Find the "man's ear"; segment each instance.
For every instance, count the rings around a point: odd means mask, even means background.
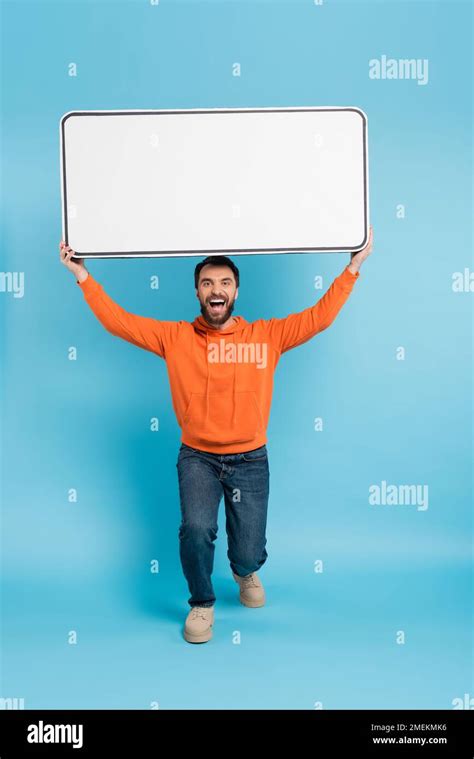
[[[235,300],[237,300],[239,291],[238,287],[237,289],[236,287]]]

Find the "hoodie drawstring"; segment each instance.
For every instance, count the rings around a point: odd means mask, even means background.
[[[209,413],[210,374],[209,347],[209,333],[206,328],[206,362],[207,366],[206,377],[206,399],[205,404],[206,408],[205,413],[205,419],[204,428],[207,432],[207,425]],[[232,423],[231,421],[232,428],[234,428],[236,412],[236,361],[233,361],[232,396]],[[232,341],[235,346],[235,334],[231,333]]]
[[[206,330],[206,361],[207,367],[206,390],[206,409],[204,429],[206,432],[207,428],[208,415],[209,401],[209,397],[210,375],[209,348],[209,335]]]
[[[232,398],[233,412],[232,417],[231,428],[233,429],[234,427],[236,408],[236,359],[233,363],[233,379]],[[233,332],[232,336],[232,340],[235,347],[235,336]]]

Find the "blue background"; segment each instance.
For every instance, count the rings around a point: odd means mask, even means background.
[[[23,698],[25,708],[190,708],[313,709],[318,701],[325,709],[452,708],[454,699],[472,695],[472,293],[452,291],[452,273],[472,267],[471,193],[470,4],[461,2],[298,2],[161,2],[156,7],[145,2],[3,2],[3,183],[2,270],[25,272],[24,298],[1,292],[2,324],[3,595],[2,678],[0,697]],[[214,638],[204,646],[189,646],[181,635],[189,594],[178,557],[179,508],[176,465],[180,434],[172,409],[164,361],[108,334],[91,313],[73,277],[59,262],[61,231],[58,124],[63,112],[79,109],[358,105],[368,114],[371,218],[375,244],[347,303],[329,330],[283,356],[277,370],[268,439],[271,491],[267,537],[269,557],[260,574],[267,592],[267,606],[256,610],[240,606],[227,559],[222,503],[214,575],[217,598]],[[323,293],[314,289],[314,277],[323,275],[324,291],[349,261],[348,253],[236,256],[242,274],[238,312],[250,320],[286,315],[311,305]],[[116,301],[132,312],[159,318],[191,320],[198,312],[193,285],[194,258],[87,261],[90,271]],[[380,482],[429,485],[429,507],[370,505],[367,491]],[[369,79],[369,59],[382,57],[429,59],[429,81]],[[324,431],[314,431],[314,417],[323,417]],[[159,275],[160,290],[149,289],[152,275]],[[67,75],[70,62],[77,63],[77,78]],[[241,77],[231,76],[234,62],[241,63]],[[159,418],[159,432],[149,431],[152,417]],[[77,488],[78,502],[67,500],[70,488]],[[397,204],[405,205],[405,218],[396,218]],[[77,361],[67,359],[70,346],[77,348]],[[397,347],[405,347],[406,359],[396,360]],[[67,643],[70,630],[77,632],[77,644]],[[323,573],[313,571],[318,558],[325,564]],[[398,630],[405,631],[405,644],[396,643]],[[159,573],[149,571],[153,559],[159,560]]]

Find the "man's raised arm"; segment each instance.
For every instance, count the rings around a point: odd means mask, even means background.
[[[362,263],[372,251],[373,239],[373,231],[371,226],[367,245],[360,252],[351,254],[351,261],[340,274],[334,280],[324,295],[312,306],[283,318],[276,318],[266,321],[266,326],[270,340],[276,349],[282,353],[305,342],[331,325],[344,304],[347,300],[359,275],[359,269]]]
[[[86,301],[97,318],[108,332],[137,346],[155,353],[161,357],[165,357],[166,349],[169,342],[175,338],[178,328],[178,322],[158,320],[150,317],[141,316],[127,311],[119,305],[107,294],[102,286],[87,270],[81,258],[78,263],[71,260],[75,252],[61,242],[61,260],[75,276],[77,285],[81,288]]]
[[[354,284],[360,272],[352,273],[347,266],[340,275],[336,278],[323,296],[312,306],[283,318],[274,318],[267,321],[267,328],[269,339],[278,351],[282,353],[305,342],[331,325],[334,320],[351,293]]]

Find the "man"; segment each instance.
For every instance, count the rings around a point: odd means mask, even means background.
[[[211,578],[213,567],[219,502],[224,496],[229,560],[234,579],[238,583],[240,602],[254,609],[265,604],[265,592],[257,572],[266,561],[266,526],[269,489],[269,471],[266,430],[269,418],[274,371],[282,353],[303,343],[331,325],[351,292],[362,263],[372,250],[372,230],[369,239],[364,249],[351,256],[351,261],[316,304],[284,318],[260,319],[249,324],[242,316],[232,316],[239,289],[239,269],[227,256],[209,256],[195,267],[195,287],[201,313],[193,322],[157,320],[128,312],[114,302],[87,270],[81,258],[73,262],[74,251],[61,240],[60,260],[73,274],[95,316],[109,332],[161,357],[166,361],[174,409],[182,434],[177,465],[181,514],[179,533],[180,558],[191,596],[188,601],[191,608],[185,620],[184,637],[188,642],[206,642],[212,637],[215,597]]]

